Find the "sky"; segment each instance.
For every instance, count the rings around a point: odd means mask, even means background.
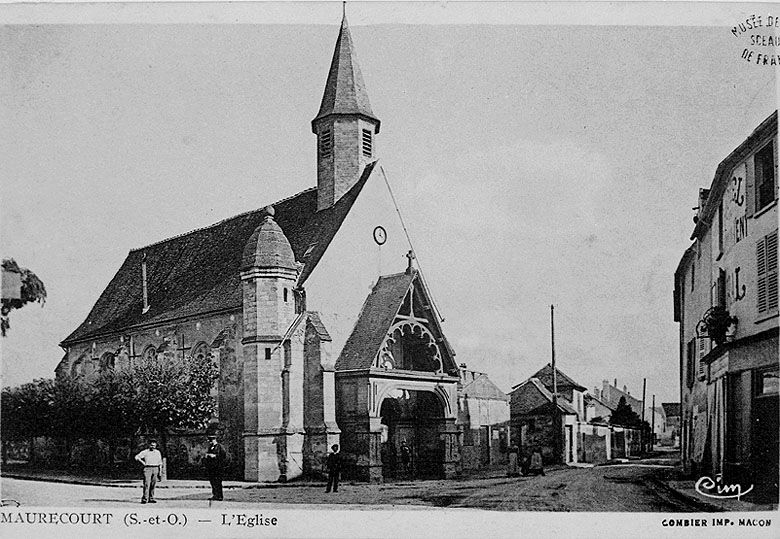
[[[589,389],[615,379],[637,397],[647,377],[647,394],[662,402],[678,401],[678,328],[672,313],[673,272],[691,237],[698,188],[710,186],[717,165],[777,108],[777,70],[741,59],[748,38],[731,35],[731,26],[767,5],[698,5],[695,18],[686,6],[556,7],[545,15],[535,6],[428,4],[417,6],[381,3],[347,5],[353,39],[374,112],[383,122],[375,146],[393,187],[458,362],[485,373],[505,392],[550,361],[550,305],[555,304],[556,358],[560,369]],[[0,217],[2,254],[33,270],[46,284],[48,300],[12,312],[10,334],[1,341],[3,386],[51,376],[63,353],[57,344],[81,323],[130,250],[263,206],[316,185],[315,138],[309,126],[318,109],[341,17],[340,2],[285,6],[271,3],[210,13],[171,12],[147,18],[158,24],[114,24],[140,17],[108,11],[31,16],[24,20],[74,23],[0,26],[1,115]],[[1,20],[19,22],[16,12],[0,11]]]

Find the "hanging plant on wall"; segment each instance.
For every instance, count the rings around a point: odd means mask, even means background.
[[[726,343],[730,327],[737,324],[737,318],[730,315],[728,311],[722,306],[716,306],[711,308],[706,312],[699,325],[706,333],[706,335],[718,345]]]

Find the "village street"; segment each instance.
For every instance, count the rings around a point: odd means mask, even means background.
[[[297,508],[385,509],[398,508],[408,509],[438,507],[488,509],[506,511],[620,511],[683,512],[697,510],[670,494],[657,480],[669,472],[669,468],[649,465],[633,464],[590,468],[564,468],[549,470],[546,476],[509,478],[497,471],[483,476],[459,480],[406,481],[376,485],[345,483],[336,494],[326,494],[320,484],[298,484],[251,486],[227,489],[224,502],[214,502],[212,507],[226,507],[249,504],[269,508],[287,507],[292,503]],[[24,506],[78,506],[128,507],[138,504],[141,488],[80,485],[2,478],[2,496],[4,500],[15,500]],[[209,508],[209,489],[173,486],[178,482],[172,481],[168,486],[157,490],[158,504],[153,507]]]

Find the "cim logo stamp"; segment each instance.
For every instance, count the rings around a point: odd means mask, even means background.
[[[735,498],[739,500],[753,489],[753,484],[748,489],[743,491],[741,484],[724,484],[722,481],[722,474],[717,474],[714,480],[707,476],[702,477],[695,483],[695,490],[700,494],[706,497],[721,499],[728,499]]]
[[[780,65],[780,38],[776,32],[780,25],[780,16],[774,15],[761,15],[753,14],[731,28],[732,35],[744,42],[747,46],[743,46],[741,57],[746,61],[757,65],[776,66]]]

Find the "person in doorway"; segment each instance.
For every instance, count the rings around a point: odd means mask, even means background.
[[[222,479],[226,457],[225,449],[218,443],[216,434],[212,434],[208,436],[209,446],[204,457],[204,464],[211,487],[212,491],[211,501],[223,501],[223,496]]]
[[[403,471],[408,474],[410,470],[411,456],[411,450],[407,444],[406,439],[402,439],[400,446],[400,457]]]
[[[531,455],[529,467],[529,473],[535,475],[545,475],[544,471],[543,466],[542,456],[538,448],[534,448],[534,449]]]
[[[518,445],[514,445],[509,448],[508,453],[508,464],[507,477],[518,477],[520,474],[520,470],[518,461],[520,452]]]
[[[161,480],[162,456],[158,449],[156,440],[149,440],[148,444],[148,448],[141,451],[135,456],[135,460],[142,464],[143,468],[143,493],[141,501],[142,504],[151,503],[156,503],[154,496],[154,491],[156,483]]]
[[[333,491],[334,493],[338,491],[338,486],[341,463],[341,455],[339,452],[339,446],[335,444],[331,447],[332,452],[328,454],[326,461],[326,465],[328,473],[328,480],[326,489],[326,493]]]

